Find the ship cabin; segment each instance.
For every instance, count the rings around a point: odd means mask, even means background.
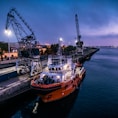
[[[50,73],[64,73],[68,71],[71,71],[72,67],[72,63],[70,58],[66,58],[62,56],[60,57],[52,58],[50,61],[49,65],[48,63],[48,69]]]
[[[52,58],[50,61],[50,65],[48,62],[48,71],[44,72],[41,73],[40,76],[39,82],[43,84],[49,84],[56,83],[65,82],[63,81],[69,80],[73,78],[73,68],[71,63],[71,59],[67,58],[61,58],[55,57],[57,58]]]

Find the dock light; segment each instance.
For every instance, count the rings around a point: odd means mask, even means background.
[[[7,30],[7,29],[4,31],[5,33],[8,37],[8,47],[9,59],[10,61],[10,46],[9,35],[10,37],[12,33],[11,30]]]
[[[12,33],[11,30],[5,30],[5,34],[8,36],[11,36]]]
[[[63,41],[63,38],[61,37],[58,39],[61,41]]]
[[[59,40],[59,45],[62,46],[63,41],[64,41],[62,37],[60,37]]]
[[[75,44],[76,43],[79,41],[75,40]]]
[[[44,75],[46,74],[42,74],[42,77],[46,76]]]

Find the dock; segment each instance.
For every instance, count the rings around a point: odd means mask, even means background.
[[[18,76],[8,80],[0,82],[0,102],[1,102],[16,96],[17,95],[22,93],[30,89],[29,82],[30,84],[30,79],[32,78],[29,78],[27,74],[26,75]]]
[[[91,47],[84,49],[83,52],[83,56],[80,52],[80,55],[79,53],[77,54],[75,53],[71,56],[73,56],[73,62],[74,62],[78,61],[82,63],[88,60],[90,60],[91,56],[98,51],[99,51],[99,48],[92,47],[90,48]]]
[[[18,76],[8,79],[4,81],[1,81],[0,84],[0,103],[2,103],[2,102],[7,100],[18,95],[31,89],[30,86],[30,82],[33,78],[34,77],[30,77],[29,74],[25,74],[25,75]],[[80,54],[76,55],[73,56],[72,54],[73,57],[73,61],[78,60],[82,62],[86,61],[88,58],[89,56],[89,58],[96,52],[100,50],[97,48],[88,48],[84,50],[84,55],[78,55]],[[41,60],[42,67],[45,67],[47,63],[47,60],[43,60],[42,62]],[[13,66],[12,68],[14,68]]]
[[[9,99],[21,94],[22,93],[26,92],[26,91],[30,90],[30,81],[34,78],[29,76],[31,75],[27,74],[23,74],[25,75],[16,76],[12,78],[8,79],[5,80],[0,82],[0,103],[1,103]],[[45,67],[45,65],[47,62],[47,60],[45,60],[41,62],[43,67]],[[9,68],[14,70],[15,67],[13,66]]]

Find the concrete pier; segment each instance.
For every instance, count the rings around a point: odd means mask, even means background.
[[[2,102],[7,100],[20,94],[29,90],[30,90],[30,82],[33,78],[34,77],[30,77],[29,74],[25,74],[25,75],[18,76],[8,79],[4,81],[1,81],[0,84],[0,103],[2,103]],[[47,62],[47,60],[45,60],[41,62],[42,66],[45,67],[45,65]],[[12,68],[14,68],[13,66]]]
[[[1,82],[0,83],[0,102],[1,102],[16,96],[17,95],[30,89],[29,83],[30,83],[31,78],[29,78],[27,74],[26,75],[18,76],[8,80]]]
[[[97,48],[93,48],[95,47],[91,48],[90,47],[83,50],[83,56],[81,53],[75,54],[75,52],[72,56],[73,58],[73,62],[79,61],[83,63],[85,61],[90,59],[92,55],[98,51],[100,50]]]

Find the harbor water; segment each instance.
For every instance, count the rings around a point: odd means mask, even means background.
[[[93,55],[90,60],[85,62],[84,66],[86,70],[86,75],[84,79],[81,84],[76,91],[67,97],[61,100],[55,102],[49,103],[44,104],[32,91],[28,91],[28,92],[21,95],[0,105],[0,118],[118,118],[118,49],[116,48],[101,48],[98,52]],[[37,112],[35,113],[32,112],[36,105],[36,103],[38,103]]]

